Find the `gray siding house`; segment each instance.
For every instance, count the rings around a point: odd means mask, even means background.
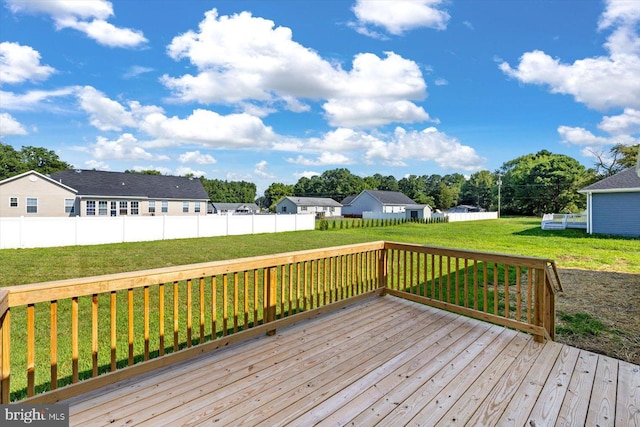
[[[343,200],[343,215],[362,217],[365,212],[370,213],[374,217],[386,214],[403,214],[408,219],[416,219],[429,218],[431,215],[431,208],[427,205],[420,205],[401,192],[373,190],[365,190],[356,196],[349,196]]]
[[[211,213],[219,215],[232,214],[256,214],[260,212],[260,209],[257,204],[253,203],[229,203],[212,202],[210,205]]]
[[[307,213],[314,214],[318,217],[338,217],[342,215],[342,204],[330,198],[302,197],[290,196],[286,196],[276,203],[276,212],[282,214],[286,214]]]
[[[640,237],[640,164],[639,167],[627,169],[584,188],[578,191],[587,195],[587,233],[607,234],[634,237]]]

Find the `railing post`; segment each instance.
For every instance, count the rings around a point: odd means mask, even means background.
[[[8,404],[10,400],[10,312],[8,304],[8,299],[9,291],[0,288],[0,404]]]
[[[546,317],[546,296],[547,294],[545,273],[543,269],[537,268],[533,270],[535,275],[535,287],[534,320],[535,325],[548,329],[545,323]],[[536,342],[543,342],[545,337],[537,335],[535,337]]]
[[[277,284],[277,267],[270,267],[268,273],[267,278],[267,282],[265,285],[267,293],[266,297],[267,303],[267,307],[266,312],[264,315],[265,323],[275,322],[276,318]],[[267,331],[267,335],[271,336],[276,334],[276,330],[275,329]]]
[[[378,288],[387,288],[388,272],[388,268],[387,264],[388,260],[387,261],[388,252],[387,248],[383,246],[383,248],[379,251],[378,264]]]

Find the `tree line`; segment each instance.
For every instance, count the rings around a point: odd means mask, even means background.
[[[340,202],[350,195],[356,195],[365,190],[400,191],[419,204],[428,204],[434,209],[445,210],[460,204],[474,205],[487,210],[497,210],[499,203],[503,214],[529,215],[540,215],[546,213],[579,212],[586,208],[586,198],[578,190],[598,180],[637,164],[638,146],[615,145],[608,154],[595,155],[596,161],[593,168],[587,168],[572,157],[543,150],[536,153],[528,154],[506,162],[497,171],[482,170],[467,177],[458,173],[442,175],[408,175],[398,180],[393,176],[374,175],[363,177],[354,174],[345,168],[332,169],[311,177],[302,177],[295,184],[273,183],[266,189],[262,197],[257,198],[255,183],[243,181],[229,181],[199,177],[211,200],[215,202],[240,203],[256,203],[263,208],[274,211],[276,202],[285,196],[316,197],[328,197]],[[55,152],[37,147],[23,147],[19,152],[9,145],[0,143],[0,180],[31,170],[46,174],[72,168],[70,164],[60,160]],[[126,170],[131,173],[161,174],[155,170],[139,171]]]

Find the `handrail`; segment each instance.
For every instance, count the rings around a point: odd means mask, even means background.
[[[27,398],[30,403],[53,402],[157,368],[256,334],[272,334],[275,328],[358,299],[386,293],[530,333],[538,340],[553,339],[555,316],[554,293],[562,290],[554,261],[546,259],[381,241],[343,246],[49,282],[0,288],[0,403]],[[21,352],[11,348],[12,339],[27,344]],[[12,377],[26,373],[26,381],[11,381]],[[50,370],[50,382],[42,383],[46,370]]]

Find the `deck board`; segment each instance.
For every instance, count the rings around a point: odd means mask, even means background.
[[[131,426],[136,425],[311,425],[524,425],[640,425],[640,367],[613,359],[553,342],[537,343],[529,335],[387,295],[373,298],[278,329],[276,336],[252,338],[194,358],[69,400],[71,425]]]

